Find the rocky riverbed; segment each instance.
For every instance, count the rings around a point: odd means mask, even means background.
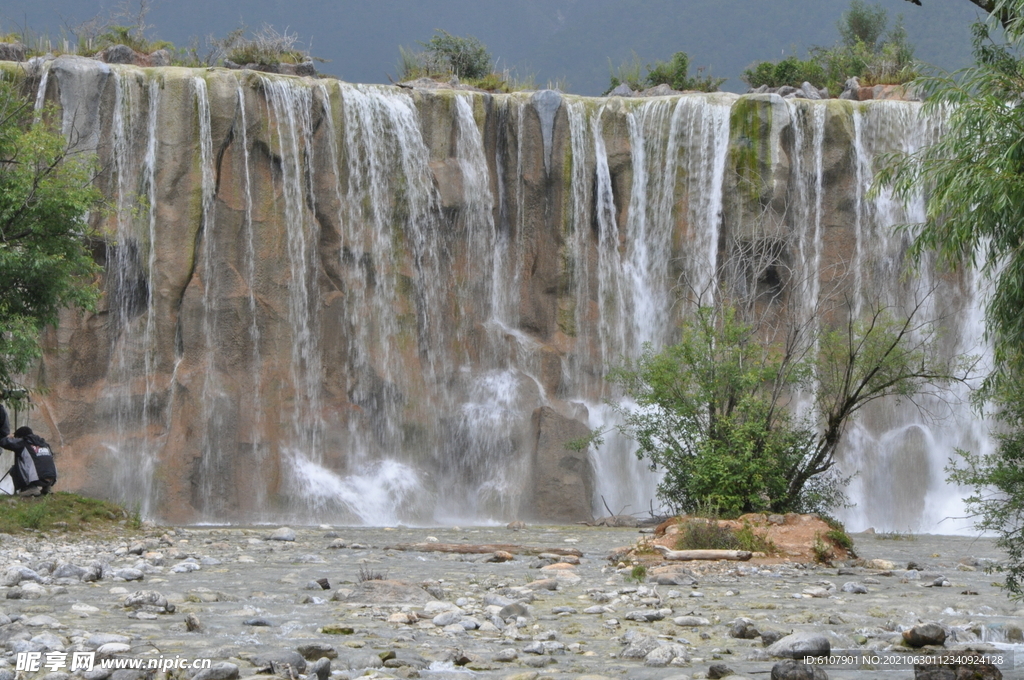
[[[0,680],[23,677],[67,678],[74,652],[96,652],[98,658],[178,660],[170,675],[192,677],[183,662],[209,658],[213,665],[195,680],[227,680],[268,673],[284,679],[407,678],[623,678],[683,680],[710,677],[767,678],[778,661],[779,639],[827,641],[832,654],[859,655],[856,665],[824,667],[829,678],[913,678],[913,667],[892,663],[908,651],[902,632],[914,630],[932,644],[914,653],[972,648],[1004,657],[1003,678],[1024,678],[1024,609],[1008,600],[984,567],[1001,558],[991,540],[964,537],[855,535],[859,560],[831,566],[797,563],[688,562],[650,569],[641,583],[631,565],[607,559],[616,549],[636,542],[638,529],[562,526],[442,528],[242,527],[146,527],[123,537],[48,533],[0,537],[0,671]],[[136,680],[142,671],[101,669],[98,664],[72,673],[88,680]],[[42,663],[37,671],[18,670],[18,653],[38,652]]]

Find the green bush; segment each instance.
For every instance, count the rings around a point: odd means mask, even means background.
[[[658,61],[643,67],[638,56],[634,53],[631,60],[624,62],[617,70],[612,69],[609,88],[604,93],[605,95],[624,83],[637,92],[666,83],[672,90],[711,92],[717,91],[726,78],[716,78],[704,73],[704,67],[698,67],[696,75],[689,75],[690,57],[684,52],[676,52],[669,61]],[[646,67],[646,75],[641,74]]]
[[[777,548],[771,540],[755,532],[753,527],[745,521],[743,526],[734,533],[742,550],[753,552],[759,552],[767,554],[776,554]]]
[[[726,526],[719,524],[715,519],[694,519],[685,520],[681,526],[679,536],[676,543],[676,550],[704,550],[708,549],[737,550],[743,549],[740,541],[731,529]]]
[[[710,92],[717,91],[726,78],[714,78],[703,73],[704,68],[698,68],[697,75],[689,76],[690,57],[684,52],[676,52],[668,62],[657,61],[653,67],[648,66],[648,73],[646,78],[648,87],[653,87],[665,83],[675,90],[694,90],[704,92]]]
[[[439,29],[436,34],[428,43],[420,43],[427,50],[419,52],[399,46],[400,57],[397,66],[400,81],[406,81],[424,77],[444,81],[454,75],[463,83],[480,89],[495,92],[509,92],[535,88],[532,78],[519,79],[512,69],[505,69],[501,72],[493,71],[492,59],[484,44],[473,36],[461,37],[453,36]]]
[[[312,59],[308,52],[297,49],[298,36],[287,32],[279,33],[269,23],[265,25],[250,37],[245,37],[246,27],[241,27],[228,34],[224,39],[213,42],[226,59],[240,65],[253,64],[271,66],[283,63],[298,64]]]
[[[643,74],[644,67],[635,51],[629,60],[625,61],[616,69],[611,67],[611,63],[609,59],[610,72],[611,71],[609,88],[603,94],[607,94],[622,84],[628,85],[631,89],[636,91],[645,89],[646,85],[646,80]]]
[[[460,37],[451,35],[446,31],[438,29],[429,42],[420,44],[426,49],[427,68],[433,72],[444,71],[461,79],[483,79],[492,72],[492,58],[485,45],[478,38],[471,36]]]
[[[814,60],[801,60],[793,55],[777,62],[765,61],[756,63],[744,71],[741,77],[747,84],[754,88],[764,85],[773,88],[785,86],[799,87],[805,82],[809,82],[816,87],[824,87],[826,83],[825,72],[820,63]]]
[[[777,62],[765,61],[756,63],[744,71],[742,79],[754,88],[764,85],[775,88],[788,85],[798,88],[805,80],[818,88],[826,88],[832,93],[841,92],[850,77],[858,77],[863,85],[907,83],[918,75],[913,57],[914,47],[908,41],[901,15],[896,21],[892,29],[886,33],[887,13],[880,5],[868,5],[858,0],[854,0],[837,26],[843,41],[832,47],[813,46],[806,61],[792,56]]]
[[[884,34],[887,22],[887,11],[879,4],[869,5],[861,0],[852,0],[848,11],[844,13],[837,26],[844,46],[851,47],[860,44],[867,46],[869,50],[876,51],[879,46],[878,41]]]
[[[633,581],[639,584],[643,583],[647,577],[647,567],[642,564],[635,564],[632,568],[629,576],[625,577],[627,581]]]

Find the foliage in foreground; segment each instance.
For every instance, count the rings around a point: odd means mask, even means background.
[[[111,502],[64,492],[56,492],[44,496],[29,498],[22,498],[15,496],[0,496],[0,533],[16,533],[26,530],[48,531],[56,529],[70,531],[90,529],[120,528],[125,525],[131,528],[139,528],[138,516]]]
[[[997,0],[991,11],[1003,23],[1005,42],[998,42],[990,35],[995,22],[974,24],[975,65],[953,74],[938,74],[915,81],[925,93],[927,110],[946,116],[945,131],[937,142],[913,156],[893,157],[878,180],[900,197],[908,197],[923,187],[929,189],[925,223],[911,226],[916,256],[932,250],[952,268],[975,268],[993,284],[986,311],[987,332],[994,345],[994,366],[977,398],[1001,424],[996,435],[996,451],[961,451],[958,459],[950,462],[951,481],[975,489],[965,502],[979,529],[997,533],[999,546],[1008,552],[1006,587],[1012,598],[1024,599],[1024,415],[1024,290],[1024,165],[1024,109],[1019,104],[1024,83],[1024,0]]]
[[[74,153],[59,131],[53,110],[35,113],[31,103],[17,92],[12,82],[0,81],[0,273],[0,381],[0,389],[9,390],[18,386],[17,376],[25,373],[40,354],[39,335],[45,326],[56,323],[60,312],[67,308],[89,309],[100,294],[93,280],[99,269],[87,245],[92,233],[84,218],[89,210],[97,206],[101,196],[93,181],[93,159]]]
[[[884,397],[910,397],[927,385],[945,384],[967,369],[944,362],[932,348],[928,325],[915,319],[917,308],[899,316],[890,308],[878,308],[860,318],[812,332],[806,324],[780,337],[741,319],[736,308],[724,304],[701,306],[681,327],[681,341],[658,352],[649,347],[637,358],[613,370],[608,378],[622,387],[628,399],[614,405],[623,420],[618,430],[638,444],[637,456],[664,473],[657,492],[661,501],[674,512],[692,512],[712,506],[727,516],[751,512],[812,512],[825,510],[843,502],[834,455],[848,424],[865,405]],[[798,389],[812,399],[812,415],[798,419],[786,405]]]
[[[632,90],[639,91],[665,84],[674,90],[685,91],[716,92],[727,78],[716,78],[704,73],[704,68],[699,66],[695,75],[689,75],[690,59],[686,52],[675,52],[669,61],[659,61],[642,67],[638,56],[634,53],[631,60],[622,64],[617,70],[613,69],[610,78],[610,85],[604,94],[607,94],[622,84],[627,84]]]

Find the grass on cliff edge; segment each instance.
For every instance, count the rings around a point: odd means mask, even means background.
[[[68,531],[137,528],[141,523],[138,514],[130,512],[113,502],[91,498],[65,492],[55,492],[45,496],[25,498],[14,496],[0,495],[0,533],[18,533],[28,530],[61,530]]]

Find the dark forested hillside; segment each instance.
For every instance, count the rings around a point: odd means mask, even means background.
[[[329,60],[320,70],[353,82],[385,82],[396,73],[400,45],[416,48],[439,28],[457,35],[473,34],[485,43],[502,68],[513,68],[520,78],[532,76],[539,87],[554,83],[579,94],[600,94],[609,84],[609,63],[616,66],[636,53],[643,62],[669,58],[674,51],[688,51],[694,65],[710,67],[712,74],[730,77],[723,89],[742,91],[739,73],[755,60],[780,58],[795,52],[804,57],[809,45],[830,45],[839,39],[836,23],[849,0],[313,0],[302,3],[268,0],[232,3],[203,0],[155,0],[146,18],[149,37],[185,45],[193,37],[222,36],[242,24],[256,29],[265,22],[300,35],[313,54]],[[880,0],[892,19],[901,13],[919,58],[951,70],[967,64],[970,55],[969,24],[981,11],[967,0],[943,0],[918,7],[902,0]],[[0,32],[20,32],[23,27],[58,38],[62,30],[100,14],[107,16],[122,3],[112,0],[7,0],[0,8]]]

